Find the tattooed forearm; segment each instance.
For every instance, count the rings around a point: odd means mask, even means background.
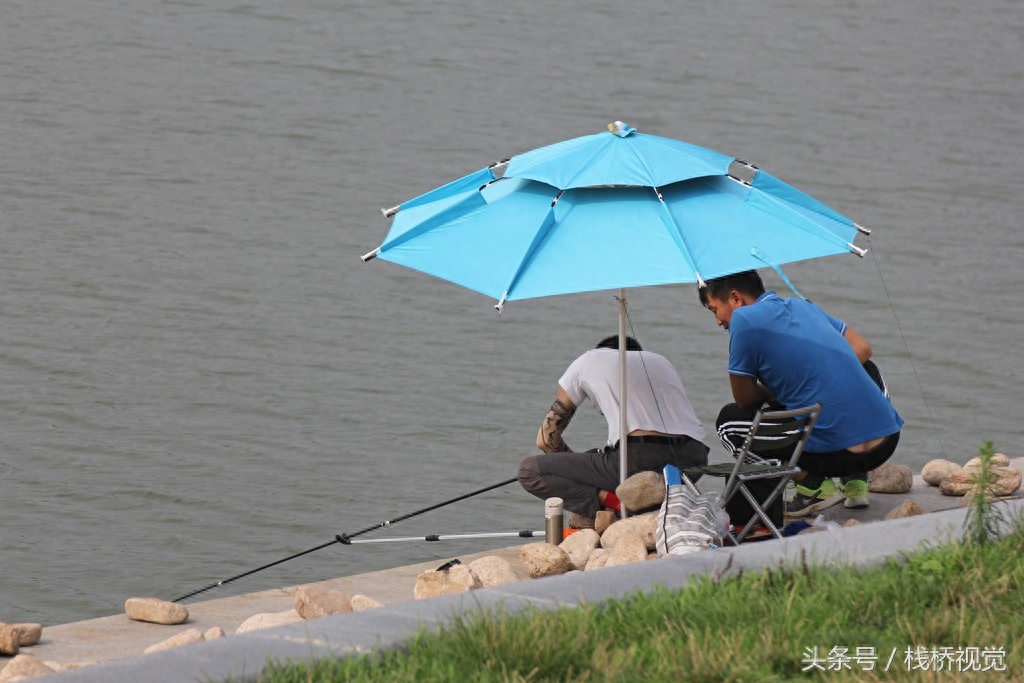
[[[575,412],[576,408],[567,405],[556,399],[549,410],[541,427],[538,445],[547,453],[562,452],[570,452],[570,448],[562,438],[562,434],[568,425]]]

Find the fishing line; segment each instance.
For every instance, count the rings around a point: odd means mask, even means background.
[[[939,449],[944,459],[948,460],[943,445],[942,440],[939,435],[936,423],[929,404],[912,355],[904,335],[891,297],[880,267],[875,250],[871,248],[871,240],[867,238],[872,259],[876,266],[881,284],[890,305],[900,338],[903,343],[907,356],[909,360],[930,421],[935,435],[939,444]]]
[[[644,360],[643,352],[641,351],[639,356],[644,372],[646,378],[654,399],[655,405],[658,411],[663,430],[667,429],[666,424],[661,409],[657,393],[654,389],[653,384]],[[630,335],[640,344],[634,328],[628,306],[624,308],[627,324],[629,327]],[[619,296],[613,296],[618,302]],[[620,434],[620,439],[623,437]]]
[[[178,602],[239,579],[303,556],[338,543],[345,545],[351,545],[354,538],[378,529],[391,526],[396,523],[501,487],[517,481],[517,478],[512,478],[442,502],[374,525],[352,533],[345,533],[336,535],[333,540],[243,573],[214,583],[189,593],[171,601]]]
[[[471,472],[471,480],[475,478],[476,469],[478,464],[481,447],[483,418],[489,399],[489,392],[494,371],[494,360],[497,355],[497,351],[502,309],[498,307],[494,331],[494,336],[488,369],[483,401],[481,403],[479,413],[476,444]]]

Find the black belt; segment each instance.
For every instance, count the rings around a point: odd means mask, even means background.
[[[651,435],[636,435],[638,436],[628,435],[627,442],[664,444],[671,445],[677,444],[682,442],[689,438],[685,435],[677,436]]]

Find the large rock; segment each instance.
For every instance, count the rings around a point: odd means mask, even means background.
[[[352,607],[354,612],[359,612],[364,611],[382,606],[381,602],[362,594],[357,594],[352,596]]]
[[[414,599],[423,599],[465,592],[482,587],[480,580],[474,572],[466,565],[458,564],[442,571],[430,570],[422,573],[418,576],[414,589]]]
[[[38,644],[41,638],[43,628],[41,624],[35,623],[17,623],[13,625],[18,633],[19,645],[22,647],[32,646]]]
[[[620,518],[613,512],[609,510],[601,510],[596,513],[594,528],[599,535],[603,535],[606,530]]]
[[[926,514],[926,510],[916,503],[910,500],[905,500],[900,506],[886,514],[884,520],[890,520]]]
[[[597,548],[591,555],[584,569],[587,571],[603,568],[606,564],[612,551],[602,548]]]
[[[954,473],[962,470],[962,466],[950,460],[942,459],[934,459],[925,464],[921,472],[922,479],[931,486],[938,486],[947,479]]]
[[[591,529],[595,527],[595,522],[593,518],[587,517],[575,512],[570,512],[566,523],[569,529],[575,530],[578,529]]]
[[[1022,479],[1021,471],[1013,467],[998,466],[990,468],[993,476],[992,487],[992,493],[998,497],[1010,496],[1021,487]],[[940,492],[945,495],[956,496],[962,496],[976,488],[975,477],[978,470],[965,468],[961,471],[953,474],[940,484]]]
[[[600,543],[600,535],[594,529],[585,529],[576,532],[567,537],[559,546],[567,554],[574,569],[580,570],[584,569],[590,556]]]
[[[542,542],[523,545],[520,549],[520,560],[530,576],[534,578],[553,575],[563,574],[573,569],[572,563],[567,553],[559,547]]]
[[[643,535],[636,533],[632,533],[621,536],[610,550],[610,554],[604,566],[609,567],[646,561],[648,557],[648,549]]]
[[[293,609],[290,609],[285,611],[277,613],[263,613],[257,614],[243,621],[237,628],[235,633],[239,634],[303,621],[302,617]]]
[[[998,496],[1002,497],[1011,495],[1021,488],[1022,480],[1022,473],[1018,468],[1006,466],[1008,467],[997,467],[993,468],[996,479],[993,485],[993,492]]]
[[[639,535],[644,540],[648,550],[655,550],[654,538],[658,512],[654,511],[615,522],[605,532],[601,537],[601,546],[607,549],[613,549],[619,539],[628,535]]]
[[[37,658],[30,655],[19,655],[15,657],[0,670],[0,683],[9,683],[15,681],[20,681],[52,673],[57,670],[47,665]]]
[[[949,496],[962,496],[975,488],[972,473],[963,470],[952,474],[940,483],[939,488],[941,494]]]
[[[868,473],[869,492],[884,493],[904,493],[910,490],[913,484],[913,474],[909,466],[887,462]]]
[[[617,487],[615,493],[622,503],[628,510],[637,511],[659,506],[664,499],[666,490],[664,478],[661,473],[653,471],[642,471],[629,477]]]
[[[204,634],[199,628],[192,628],[175,635],[163,641],[151,645],[144,650],[144,654],[147,654],[160,651],[197,643],[204,641]]]
[[[18,654],[20,645],[18,629],[13,625],[4,623],[0,623],[0,655],[5,655],[9,656]]]
[[[189,617],[188,609],[183,605],[157,598],[145,597],[128,598],[125,603],[125,611],[128,617],[133,620],[166,625],[172,625],[184,623]]]
[[[1008,456],[1001,453],[995,453],[990,458],[990,464],[995,467],[1007,467],[1010,463]],[[975,471],[979,469],[981,465],[981,456],[976,456],[963,465],[965,470],[970,470]]]
[[[483,587],[487,587],[517,583],[519,579],[512,564],[506,559],[496,556],[485,556],[470,563],[469,568],[475,573]],[[585,532],[594,533],[591,529]]]
[[[349,593],[337,590],[333,590],[321,585],[303,585],[296,590],[293,606],[297,613],[304,619],[315,619],[336,614],[352,612],[352,599]]]
[[[218,626],[210,628],[203,633],[203,641],[210,641],[212,640],[226,637],[226,634],[222,628]]]

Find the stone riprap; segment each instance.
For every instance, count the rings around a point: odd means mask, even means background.
[[[417,579],[413,594],[414,599],[424,599],[463,592],[482,587],[482,583],[474,571],[466,565],[458,564],[446,569],[422,572]]]
[[[922,471],[922,477],[928,484],[939,487],[941,494],[949,496],[968,496],[976,491],[978,486],[977,475],[981,466],[981,456],[970,459],[962,465],[946,459],[938,459],[927,462]],[[990,459],[992,478],[990,485],[992,494],[998,497],[1011,497],[1020,490],[1022,483],[1022,471],[1024,471],[1024,459],[1020,458],[1011,459],[1003,453],[995,453]]]
[[[615,492],[622,504],[632,511],[640,511],[660,505],[665,496],[665,483],[663,475],[659,472],[645,471],[636,474],[628,478],[617,487]]]
[[[313,619],[353,611],[352,598],[347,592],[329,589],[323,586],[313,585],[307,585],[299,588],[296,592],[294,604],[294,609],[304,619]]]
[[[224,633],[240,634],[304,621],[296,608],[296,597],[301,591],[307,604],[314,604],[310,597],[340,591],[350,595],[353,612],[409,600],[415,595],[420,575],[448,573],[448,588],[469,591],[556,573],[566,574],[581,568],[586,572],[623,563],[644,563],[651,559],[649,533],[656,519],[656,512],[619,521],[610,511],[595,516],[595,530],[573,532],[558,546],[536,543],[473,554],[445,572],[436,572],[437,561],[312,584],[192,604],[183,626],[158,621],[173,621],[182,616],[158,598],[139,599],[129,613],[146,619],[125,619],[125,614],[79,623],[45,628],[37,624],[0,624],[0,641],[7,633],[7,657],[0,657],[0,683],[89,665],[94,662],[185,647],[192,643],[224,638]],[[831,527],[952,509],[971,495],[953,498],[940,495],[937,484],[926,480],[918,476],[909,492],[902,494],[875,494],[867,509],[845,509],[841,504],[826,511],[826,517],[837,524],[811,528],[801,533],[837,533]],[[1024,459],[1016,458],[1000,466],[1020,471]],[[541,571],[540,557],[549,558]],[[31,653],[17,652],[16,648],[31,649]],[[943,470],[955,469],[940,463]]]
[[[184,605],[154,597],[136,597],[127,599],[125,603],[125,612],[129,619],[157,624],[170,625],[182,624],[189,618],[189,611]]]
[[[484,588],[519,582],[519,578],[512,563],[503,558],[492,555],[475,560],[468,565],[471,571],[475,573]]]
[[[913,484],[913,474],[910,468],[905,465],[888,462],[883,464],[868,474],[869,493],[904,493],[910,490]]]

